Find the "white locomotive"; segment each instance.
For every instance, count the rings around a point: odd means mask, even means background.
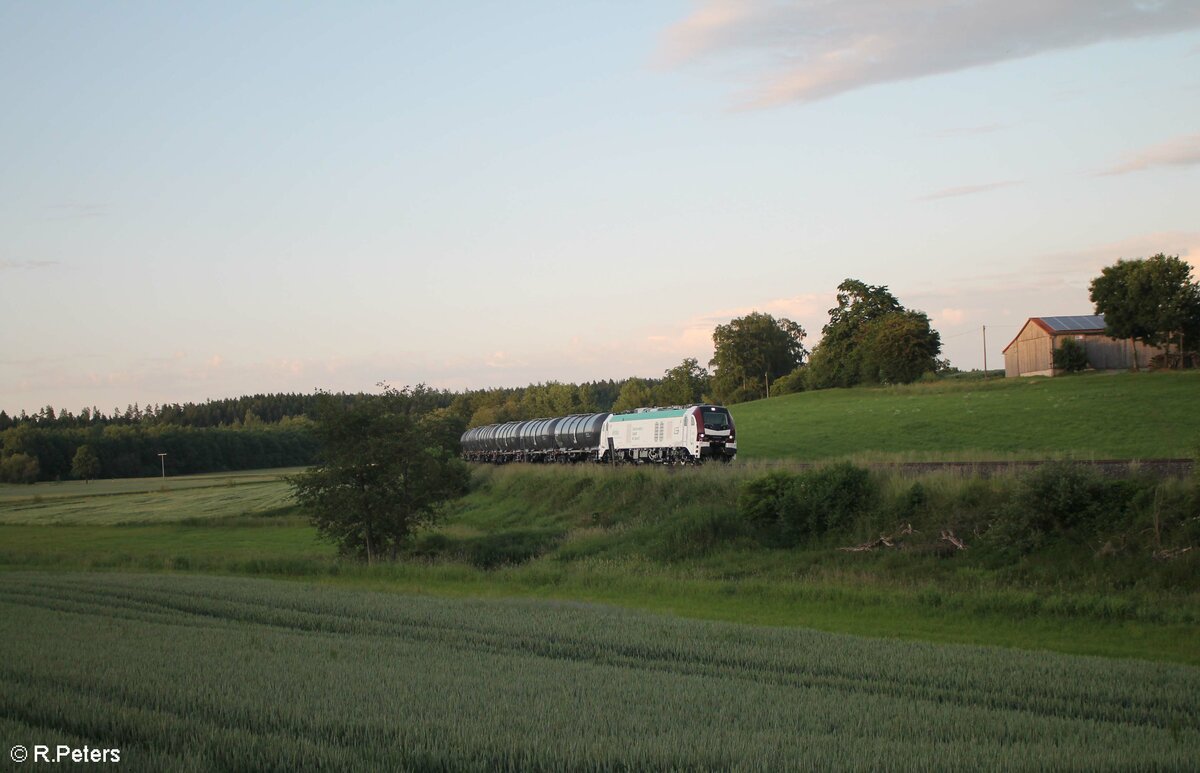
[[[710,460],[731,461],[737,454],[734,420],[725,406],[699,404],[685,406],[643,408],[628,412],[585,414],[494,424],[468,430],[461,438],[463,458],[469,461],[497,462],[521,461],[532,462],[566,462],[581,461],[649,463],[695,463]]]

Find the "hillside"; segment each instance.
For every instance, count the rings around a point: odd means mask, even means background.
[[[820,460],[837,458],[930,460],[1036,458],[1153,458],[1194,456],[1200,443],[1200,371],[1127,374],[1091,374],[1056,378],[998,379],[990,381],[945,381],[902,386],[823,390],[746,403],[731,408],[738,430],[739,458],[747,460],[775,459]]]
[[[478,466],[470,495],[451,506],[442,521],[420,533],[404,562],[367,567],[345,562],[287,502],[287,484],[266,471],[244,476],[217,476],[88,484],[79,482],[0,488],[0,570],[122,570],[276,576],[382,590],[476,597],[537,597],[613,604],[691,617],[943,642],[969,643],[1200,664],[1195,642],[1200,628],[1200,551],[1192,550],[1169,561],[1151,558],[1155,510],[1164,548],[1200,545],[1200,480],[1122,483],[1130,504],[1099,524],[1105,539],[1083,527],[1017,557],[978,536],[1021,488],[1013,472],[982,480],[935,473],[914,478],[876,471],[876,502],[839,530],[792,547],[766,545],[737,505],[747,481],[765,474],[754,464],[691,468],[575,466]],[[897,549],[863,553],[838,550],[895,530],[902,521],[916,529]],[[971,549],[947,553],[937,548],[944,527],[964,536]]]

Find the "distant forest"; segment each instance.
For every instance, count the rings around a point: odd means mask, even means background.
[[[0,410],[0,482],[19,483],[87,478],[143,477],[161,474],[160,453],[166,453],[166,474],[175,475],[308,465],[319,461],[319,450],[312,422],[319,394],[262,394],[194,403],[132,405],[106,413],[94,406],[76,412],[47,406],[31,415],[23,411],[15,417]],[[515,388],[499,388],[455,393],[443,390],[423,390],[427,410],[443,410],[466,427],[484,423],[583,412],[613,410],[626,384],[634,384],[626,399],[648,398],[667,379],[632,379],[574,384],[548,383]],[[346,402],[373,398],[371,393],[339,394]]]

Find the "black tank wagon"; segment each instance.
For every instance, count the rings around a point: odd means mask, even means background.
[[[595,458],[603,426],[610,414],[606,413],[578,414],[562,417],[517,421],[475,428],[467,431],[462,437],[463,456],[466,460],[492,462],[520,461],[569,462]]]

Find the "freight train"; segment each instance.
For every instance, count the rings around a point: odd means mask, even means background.
[[[515,461],[526,462],[575,462],[580,461],[676,464],[697,463],[710,460],[733,461],[737,451],[734,421],[728,410],[720,405],[698,404],[685,406],[642,408],[630,412],[582,414],[494,424],[470,429],[461,437],[462,457],[469,461],[500,463]]]

